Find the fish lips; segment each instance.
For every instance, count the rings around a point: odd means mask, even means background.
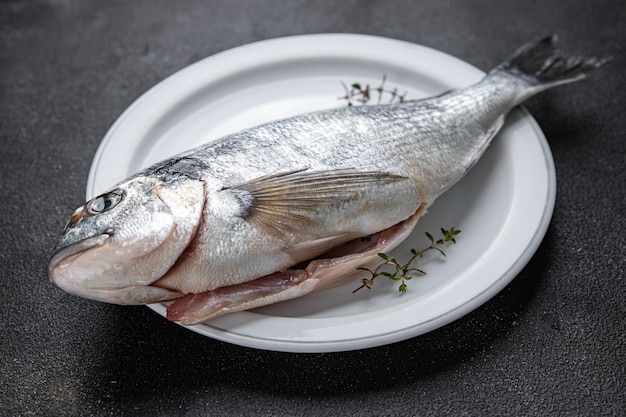
[[[66,270],[71,268],[73,262],[91,249],[105,245],[109,240],[111,235],[105,233],[84,239],[61,249],[55,252],[50,261],[48,271],[50,281],[55,285],[70,294],[98,301],[117,304],[128,305],[146,304],[175,299],[183,296],[180,292],[154,286],[136,285],[114,288],[90,287],[74,275],[65,274]]]
[[[97,246],[103,246],[109,239],[111,235],[104,233],[90,237],[56,250],[50,260],[48,270],[49,279],[52,283],[66,291],[72,293],[77,293],[73,289],[74,285],[63,277],[60,272],[80,256],[88,250]]]
[[[101,246],[110,238],[110,234],[102,234],[87,238],[65,247],[59,250],[56,250],[51,259],[49,265],[49,272],[51,272],[65,262],[71,262],[72,258],[96,246]],[[54,277],[50,274],[51,281],[54,282]]]

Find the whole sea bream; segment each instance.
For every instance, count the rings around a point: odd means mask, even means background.
[[[49,263],[50,280],[68,293],[116,304],[145,304],[170,300],[167,317],[187,325],[202,322],[222,314],[262,306],[335,286],[357,276],[356,268],[373,264],[379,252],[389,251],[404,240],[432,202],[460,179],[477,162],[503,124],[507,113],[532,95],[559,84],[576,81],[605,61],[600,59],[576,57],[563,58],[554,47],[555,36],[526,45],[474,85],[432,98],[401,103],[341,108],[305,114],[244,130],[161,162],[134,175],[77,209],[68,223]]]

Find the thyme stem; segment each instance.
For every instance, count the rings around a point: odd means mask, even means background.
[[[398,102],[403,103],[406,98],[407,92],[400,94],[399,93],[397,88],[390,89],[386,89],[385,85],[387,77],[385,73],[379,87],[372,87],[367,83],[364,87],[359,83],[353,83],[349,86],[341,80],[341,83],[345,91],[345,95],[337,99],[347,100],[347,106],[353,106],[355,102],[361,104],[365,104],[369,102],[373,92],[378,93],[377,103],[381,104],[384,93],[390,96],[389,104],[397,100]]]
[[[410,280],[417,274],[426,276],[426,272],[411,266],[417,258],[422,258],[427,251],[436,250],[443,256],[447,254],[443,251],[442,246],[448,243],[457,243],[455,238],[461,231],[452,227],[449,231],[441,227],[442,238],[435,241],[434,237],[428,232],[425,233],[431,244],[420,251],[411,248],[412,255],[407,262],[401,265],[397,260],[384,253],[377,254],[383,261],[373,270],[366,268],[358,268],[356,269],[366,271],[370,277],[361,279],[361,286],[352,291],[353,294],[364,288],[371,289],[375,279],[380,276],[384,276],[392,280],[400,281],[399,292],[404,293],[407,289],[406,281]],[[386,266],[392,266],[392,272],[383,271]]]

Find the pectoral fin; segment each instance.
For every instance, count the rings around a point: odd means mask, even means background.
[[[273,175],[263,176],[236,186],[223,188],[235,193],[241,205],[241,215],[247,222],[271,235],[281,238],[302,232],[315,226],[315,213],[322,208],[343,203],[360,197],[366,187],[376,187],[408,179],[405,177],[389,173],[371,171],[361,172],[351,169],[343,169],[307,172],[305,169]]]

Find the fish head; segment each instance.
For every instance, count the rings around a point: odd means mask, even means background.
[[[139,175],[86,202],[73,213],[55,249],[49,265],[49,277],[53,283],[68,293],[95,300],[119,304],[144,304],[176,298],[182,294],[178,292],[150,285],[164,275],[188,246],[197,231],[204,203],[204,183],[186,178],[157,178]]]

